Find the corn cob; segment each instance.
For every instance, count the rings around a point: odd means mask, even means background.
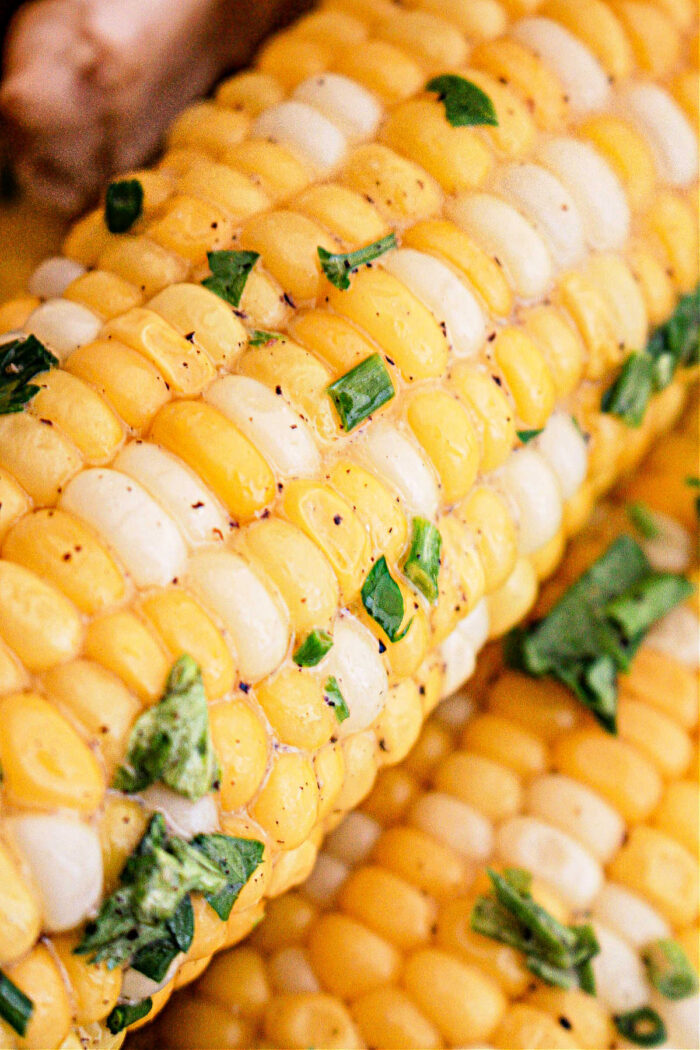
[[[692,71],[684,65],[692,11],[682,0],[643,6],[549,0],[540,19],[521,19],[501,38],[507,12],[497,3],[417,4],[407,11],[379,3],[330,3],[266,46],[255,71],[235,77],[177,120],[158,169],[131,173],[144,192],[143,213],[126,233],[109,233],[102,208],[76,224],[59,257],[39,266],[25,295],[0,308],[0,329],[34,334],[63,365],[38,377],[39,392],[22,412],[0,417],[0,753],[4,774],[0,966],[37,1002],[26,1037],[7,1032],[7,1046],[41,1046],[78,1038],[107,1046],[103,1021],[121,995],[121,975],[73,955],[81,924],[114,885],[152,810],[162,810],[183,837],[214,830],[264,843],[264,858],[224,924],[195,896],[195,937],[177,981],[193,976],[212,952],[244,935],[261,915],[262,902],[301,880],[311,868],[322,834],[369,791],[379,766],[403,758],[435,702],[471,673],[476,647],[519,621],[597,496],[671,422],[683,403],[683,379],[678,376],[652,404],[635,431],[600,411],[601,396],[628,351],[638,348],[697,280],[692,201],[695,183]],[[134,798],[107,789],[123,759],[134,720],[161,696],[170,667],[183,652],[201,664],[221,788],[191,805],[158,784]],[[348,437],[325,388],[378,352],[397,396]],[[456,69],[488,95],[496,109],[498,127],[452,127],[440,97],[423,89],[429,77]],[[431,607],[402,575],[412,516],[438,526],[443,544],[437,602]],[[201,284],[213,280],[205,257],[230,246],[260,254],[235,309]],[[354,274],[346,291],[323,280],[318,253],[356,249],[394,232],[402,247]],[[405,615],[390,639],[361,600],[362,585],[382,555],[400,590]],[[320,669],[299,668],[291,657],[312,631],[332,628],[333,649]],[[333,677],[351,716],[338,724],[325,687]],[[516,428],[544,433],[516,452]],[[154,1012],[172,990],[172,978],[154,997]],[[79,880],[68,861],[78,852],[83,858]],[[535,5],[511,4],[518,17]]]
[[[148,1039],[163,1050],[204,1047],[460,1047],[489,1044],[507,1050],[633,1046],[616,1031],[611,1018],[653,1003],[667,1026],[668,1039],[655,1045],[692,1048],[698,1046],[698,998],[664,999],[647,980],[641,958],[648,943],[673,936],[698,969],[697,597],[692,607],[680,606],[659,623],[620,684],[618,737],[608,735],[566,688],[549,679],[534,680],[487,659],[474,684],[439,706],[403,765],[381,772],[370,798],[328,837],[310,879],[298,890],[275,900],[247,944],[220,955],[196,984],[172,1001]],[[526,968],[523,953],[470,929],[470,917],[488,865],[527,868],[534,874],[533,897],[560,921],[592,921],[601,951],[592,961],[597,995],[548,985]],[[627,487],[626,500],[648,497],[662,535],[644,541],[656,564],[689,568],[690,529],[696,530],[691,492],[682,479],[698,467],[694,414],[683,431],[656,446],[651,492],[645,471]],[[634,529],[621,504],[611,505],[575,540],[552,584],[543,591],[538,611],[542,614],[619,533]],[[668,514],[679,509],[683,524]]]

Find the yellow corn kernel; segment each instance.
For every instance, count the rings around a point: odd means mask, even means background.
[[[143,701],[151,704],[161,697],[171,662],[153,634],[139,618],[129,611],[121,611],[95,619],[88,625],[85,642],[85,655],[114,673]]]
[[[438,213],[442,203],[442,194],[439,184],[424,169],[413,162],[400,156],[385,145],[377,143],[358,147],[351,155],[343,171],[343,180],[353,189],[366,196],[390,224],[400,226],[419,219],[429,218]]]
[[[195,960],[183,962],[176,972],[173,981],[173,989],[177,990],[198,979],[209,965],[209,957],[205,956],[203,958]]]
[[[678,780],[668,785],[660,804],[652,817],[654,825],[667,835],[675,839],[693,855],[697,855],[699,834],[697,817],[699,804],[698,785],[694,780]]]
[[[503,373],[514,400],[517,413],[521,420],[531,427],[543,427],[553,411],[556,393],[553,380],[543,355],[537,346],[522,330],[515,328],[503,328],[498,333],[492,345],[495,359]]]
[[[297,301],[312,300],[317,294],[321,272],[317,250],[319,246],[333,253],[338,247],[324,229],[310,219],[295,212],[282,210],[264,213],[254,217],[247,222],[240,234],[240,243],[242,247],[259,253],[266,268],[289,294]]]
[[[407,521],[395,497],[369,472],[348,460],[339,460],[333,467],[329,475],[329,482],[351,506],[369,534],[371,548],[374,555],[384,554],[390,564],[396,562],[404,548],[408,535]]]
[[[253,874],[242,888],[227,922],[226,945],[233,942],[229,939],[238,931],[237,939],[244,937],[262,918],[264,911],[263,895],[267,893],[272,873],[274,855],[270,848],[268,838],[259,825],[244,817],[224,814],[221,819],[222,829],[227,835],[260,842],[263,846],[263,853],[261,861]]]
[[[629,252],[628,261],[644,299],[650,326],[657,326],[667,319],[673,311],[675,300],[675,294],[672,283],[664,267],[651,252],[643,248],[638,248]]]
[[[430,941],[431,928],[436,916],[436,904],[404,880],[379,867],[368,865],[352,871],[341,889],[338,901],[339,910],[367,927],[403,952]]]
[[[86,306],[106,320],[110,319],[140,305],[144,297],[137,287],[115,274],[102,270],[89,270],[74,280],[64,291],[63,297]]]
[[[403,760],[417,741],[422,726],[423,710],[417,684],[412,680],[407,678],[390,687],[384,707],[374,726],[382,761],[392,764]],[[427,624],[425,631],[427,648]]]
[[[493,4],[488,0],[484,3],[475,4],[470,0],[411,0],[406,6],[419,8],[439,15],[453,23],[471,40],[488,39],[502,34],[506,24],[506,15],[500,3]]]
[[[435,775],[435,787],[466,802],[493,822],[499,822],[513,816],[520,811],[522,804],[522,791],[519,777],[507,766],[475,753],[458,751],[449,755],[437,768]]]
[[[683,925],[696,921],[698,914],[698,864],[696,858],[677,842],[657,829],[644,825],[639,825],[631,830],[628,840],[612,861],[609,869],[610,877],[624,884],[646,899],[662,913],[673,926]]]
[[[446,338],[432,314],[403,284],[386,271],[369,267],[354,275],[349,289],[342,291],[328,285],[328,299],[332,308],[365,330],[379,345],[385,354],[395,363],[404,379],[410,381],[441,376],[447,367],[448,347]]]
[[[378,772],[377,745],[374,732],[370,729],[363,732],[354,734],[343,739],[342,746],[344,777],[341,789],[335,799],[334,813],[344,813],[356,807],[371,791]]]
[[[332,183],[327,183],[310,187],[294,200],[294,209],[319,223],[344,242],[354,247],[376,242],[388,232],[388,227],[374,207],[363,197],[345,187]]]
[[[376,352],[377,347],[365,337],[351,324],[340,316],[321,310],[311,310],[293,319],[291,327],[292,334],[306,347],[323,358],[331,368],[335,376],[341,376]]]
[[[533,605],[537,596],[538,582],[534,569],[529,559],[521,557],[517,560],[513,569],[505,583],[495,591],[487,596],[490,628],[489,633],[490,638],[500,637],[522,620]]]
[[[515,998],[521,996],[532,979],[524,964],[522,954],[514,949],[474,932],[471,928],[470,917],[475,903],[472,896],[448,902],[441,910],[436,921],[435,943],[441,948],[470,965],[478,968],[484,975],[497,983],[508,996]]]
[[[479,465],[479,451],[477,435],[467,411],[458,400],[442,390],[417,392],[410,400],[407,407],[407,420],[418,441],[431,461],[440,479],[442,501],[448,504],[456,503],[464,497],[473,485]]]
[[[159,164],[159,169],[169,172],[178,179],[178,185],[181,189],[179,179],[184,176],[192,165],[209,159],[202,151],[193,147],[182,146],[165,150]]]
[[[402,960],[397,948],[356,920],[342,914],[332,912],[321,916],[309,932],[308,948],[313,968],[324,987],[334,994],[346,998],[354,998],[374,988],[394,980],[398,975]]]
[[[232,221],[238,223],[270,206],[269,196],[256,181],[249,177],[249,173],[233,170],[226,159],[229,153],[235,156],[235,150],[245,148],[248,143],[244,143],[224,155],[223,162],[219,163],[200,155],[195,156],[187,165],[179,180],[179,187],[182,192],[211,203],[228,217],[227,224]]]
[[[80,659],[51,669],[43,675],[42,684],[48,696],[56,706],[81,725],[102,757],[107,771],[111,772],[123,756],[130,729],[139,712],[139,705],[135,698],[118,679],[97,664]]]
[[[9,969],[8,975],[14,984],[32,1001],[33,1009],[25,1035],[18,1041],[17,1045],[28,1050],[37,1050],[44,1047],[59,1046],[69,1030],[72,1012],[63,976],[47,947],[39,943],[17,964]]]
[[[595,729],[583,728],[561,738],[554,746],[553,765],[557,771],[583,782],[603,796],[621,815],[626,821],[635,822],[645,819],[658,805],[662,789],[660,778],[653,766],[628,744],[616,738],[607,736]]]
[[[606,1050],[615,1036],[608,1010],[594,997],[582,992],[576,988],[564,989],[540,985],[537,989],[528,995],[528,1003],[554,1017],[563,1030],[571,1033],[577,1047],[586,1047],[592,1050]]]
[[[384,41],[370,39],[360,48],[345,48],[335,58],[334,64],[337,71],[357,81],[376,94],[386,102],[390,103],[406,98],[423,88],[425,81],[425,75],[420,65],[402,50]]]
[[[561,527],[545,544],[529,555],[529,559],[533,567],[538,581],[543,581],[553,574],[564,554],[566,541],[566,531]]]
[[[102,848],[105,896],[116,888],[119,876],[127,860],[140,840],[145,830],[148,815],[139,803],[118,794],[108,794],[101,812],[98,829]]]
[[[332,567],[314,542],[298,529],[283,520],[271,518],[248,527],[242,538],[246,548],[279,589],[289,612],[294,632],[299,643],[314,628],[328,629],[337,610],[339,599],[339,589]]]
[[[630,42],[637,65],[657,79],[665,77],[677,66],[681,42],[678,31],[666,15],[652,4],[633,0],[615,0],[612,6],[624,28]]]
[[[547,749],[542,741],[529,732],[507,719],[491,713],[478,714],[466,724],[462,738],[462,744],[471,751],[495,762],[501,763],[523,778],[530,778],[544,772],[548,766],[548,758]]]
[[[27,319],[34,309],[40,305],[41,300],[35,296],[25,295],[12,299],[0,305],[0,331],[4,333],[14,331],[23,327]]]
[[[179,195],[171,201],[162,217],[149,226],[149,236],[164,247],[187,259],[193,264],[205,263],[207,252],[228,248],[232,240],[233,222],[218,209],[194,196]]]
[[[118,238],[114,238],[99,254],[97,262],[101,269],[110,270],[139,288],[146,297],[151,297],[166,286],[185,279],[189,268],[187,262],[146,237],[122,235]]]
[[[188,960],[195,961],[202,958],[209,958],[223,947],[226,935],[226,929],[225,925],[203,897],[197,895],[192,898],[194,917],[194,936],[187,954]]]
[[[29,404],[29,411],[43,422],[48,421],[53,425],[57,425],[76,445],[89,464],[102,464],[108,462],[115,454],[124,437],[120,422],[102,398],[84,382],[62,369],[53,369],[36,378],[39,391]]]
[[[456,27],[442,18],[423,11],[402,11],[392,13],[392,17],[382,18],[375,30],[376,36],[411,52],[426,69],[436,71],[461,65],[465,61],[467,50],[463,35]]]
[[[512,309],[513,296],[502,270],[489,255],[480,248],[470,237],[451,222],[440,219],[422,221],[407,229],[402,239],[403,246],[440,256],[466,276],[470,283],[485,302],[489,311],[504,317],[509,315]]]
[[[586,276],[578,272],[571,272],[562,276],[559,282],[557,294],[560,302],[573,318],[588,352],[585,373],[589,379],[599,379],[608,372],[611,366],[620,363],[621,355],[608,308],[600,292]]]
[[[690,760],[691,748],[690,741],[686,733],[671,719],[647,704],[631,699],[622,699],[618,705],[618,736],[632,745],[654,764],[662,776],[675,780],[686,772]]]
[[[49,422],[45,424],[27,412],[0,415],[0,468],[6,470],[38,504],[52,505],[67,482],[83,465],[81,456],[74,444]]]
[[[371,795],[363,804],[363,811],[382,824],[401,820],[411,802],[418,794],[419,786],[413,776],[404,768],[405,763],[398,767],[386,767],[381,771]],[[417,745],[418,747],[423,739],[422,733]]]
[[[493,1036],[493,1045],[501,1050],[575,1050],[580,1044],[548,1014],[527,1004],[515,1003],[509,1007]]]
[[[315,751],[327,742],[337,727],[337,722],[331,709],[325,701],[321,682],[304,668],[288,667],[256,686],[256,696],[277,737],[283,744],[311,752]]]
[[[460,361],[450,372],[450,385],[472,411],[475,425],[481,441],[481,469],[485,472],[493,470],[502,464],[510,453],[515,442],[515,412],[501,389],[500,382],[485,372],[477,371],[474,366]]]
[[[526,311],[523,318],[526,331],[539,347],[552,378],[557,399],[566,397],[577,389],[581,380],[584,366],[584,352],[581,340],[574,328],[565,318],[562,312],[553,307],[542,305]]]
[[[62,254],[81,263],[88,268],[94,267],[101,253],[113,243],[117,238],[108,231],[104,218],[104,212],[101,208],[89,212],[75,223],[69,231],[62,245]]]
[[[0,755],[8,800],[21,806],[47,808],[69,807],[85,814],[92,813],[101,802],[105,786],[102,773],[92,753],[70,725],[49,703],[36,693],[13,694],[1,701]]]
[[[435,721],[429,721],[425,727],[416,745],[402,767],[421,782],[429,779],[438,763],[447,756],[453,744],[452,736],[447,729]],[[396,822],[397,817],[381,821],[388,824]],[[386,772],[383,777],[387,776]]]
[[[309,835],[317,819],[318,795],[315,775],[311,763],[305,756],[290,752],[276,754],[266,781],[251,808],[251,814],[281,849],[291,849],[301,844]]]
[[[173,195],[174,181],[170,173],[166,171],[143,168],[123,173],[120,177],[124,179],[135,179],[140,182],[144,193],[143,206],[143,211],[146,216],[161,208],[164,203]]]
[[[0,695],[19,691],[27,686],[29,680],[26,670],[16,657],[8,650],[4,643],[0,642]]]
[[[281,202],[302,191],[311,180],[312,172],[301,160],[281,144],[262,139],[252,139],[246,140],[227,152],[222,159],[226,165],[239,170],[231,172],[240,178],[239,172],[244,174],[259,194],[276,203]],[[263,211],[262,207],[256,207],[254,212]],[[255,213],[250,209],[249,214]]]
[[[324,9],[310,12],[304,16],[295,24],[294,33],[305,38],[323,41],[339,47],[346,47],[361,43],[366,39],[368,30],[364,22],[359,19],[363,16],[354,17],[341,11]]]
[[[444,952],[433,948],[424,948],[415,952],[408,958],[402,977],[402,982],[414,1000],[452,1045],[459,1046],[489,1038],[506,1009],[506,999],[496,984],[477,969],[466,965]]]
[[[615,80],[621,79],[629,75],[633,67],[633,56],[628,39],[621,25],[607,4],[600,0],[546,0],[545,4],[539,8],[538,13],[559,22],[591,50],[601,63],[608,74]]]
[[[466,861],[456,851],[441,843],[423,831],[407,826],[400,826],[386,829],[377,841],[373,854],[373,860],[389,871],[394,873],[414,885],[420,891],[440,901],[452,898],[465,891],[470,875]]]
[[[201,285],[184,283],[168,287],[149,301],[148,308],[161,316],[182,338],[189,337],[204,350],[212,363],[218,367],[230,368],[247,344],[248,336],[245,328],[229,306],[219,297]]]
[[[316,910],[309,900],[295,891],[290,892],[269,902],[265,923],[256,928],[250,939],[250,943],[258,950],[265,954],[270,954],[282,948],[301,942],[306,936],[316,919]]]
[[[333,997],[319,993],[290,993],[274,998],[265,1014],[264,1033],[270,1045],[290,1047],[322,1046],[331,1050],[354,1050],[362,1045],[349,1015],[343,1004]],[[241,1046],[249,1045],[241,1042]]]
[[[37,510],[21,518],[10,531],[3,546],[3,557],[22,565],[56,586],[83,612],[91,614],[120,601],[125,596],[125,584],[122,575],[109,554],[101,545],[92,532],[79,521],[60,509]]]
[[[331,743],[320,749],[314,757],[314,770],[316,777],[319,797],[318,806],[318,817],[319,821],[327,817],[334,805],[342,788],[345,774],[345,760],[343,748],[337,743]]]
[[[611,254],[599,254],[591,257],[588,261],[585,268],[586,275],[599,290],[608,307],[620,348],[621,354],[631,352],[636,348],[646,344],[648,332],[648,321],[643,296],[629,268],[618,256]]]
[[[245,70],[229,78],[224,80],[216,90],[216,100],[218,105],[235,110],[244,110],[252,116],[256,116],[263,110],[282,100],[284,93],[276,80],[268,75],[255,70]]]
[[[169,400],[170,396],[165,380],[159,371],[141,354],[116,340],[98,340],[75,350],[64,365],[67,370],[94,385],[99,392],[104,395],[127,424],[138,431],[146,427],[161,406]]]
[[[135,1032],[146,1024],[164,1008],[173,992],[174,986],[173,982],[170,982],[159,991],[155,992],[150,998],[152,999],[152,1007],[150,1013],[140,1020],[133,1023],[130,1027],[130,1032]]]
[[[21,877],[7,849],[0,843],[0,961],[3,966],[25,954],[32,946],[39,935],[41,928],[41,917],[37,902],[33,897],[25,879]]]
[[[438,527],[442,537],[442,565],[445,571],[440,575],[451,574],[458,588],[458,600],[461,607],[457,612],[459,620],[473,609],[483,596],[485,589],[484,569],[471,536],[466,528],[458,518],[450,514],[446,514],[438,520]]]
[[[180,146],[193,147],[218,156],[225,149],[238,143],[244,138],[251,120],[245,113],[222,107],[210,102],[200,102],[191,105],[178,116],[168,132],[168,144],[172,149]]]
[[[485,589],[487,593],[494,591],[504,583],[510,574],[515,564],[517,556],[517,536],[512,514],[504,498],[493,490],[485,487],[476,487],[466,498],[457,510],[458,515],[470,529],[474,537],[478,553],[484,569]]]
[[[488,709],[492,712],[517,723],[549,744],[568,733],[581,722],[582,708],[569,689],[550,678],[535,679],[512,671],[503,671],[489,689]]]
[[[610,164],[622,183],[632,209],[640,210],[648,204],[656,183],[656,174],[653,157],[649,147],[642,135],[618,117],[607,114],[600,114],[589,118],[580,125],[580,133],[591,141],[595,147]]]
[[[695,127],[698,122],[698,74],[696,70],[684,70],[673,78],[669,85],[669,89],[679,105],[685,112],[688,118]]]
[[[292,887],[298,885],[306,880],[313,869],[318,853],[318,842],[320,838],[320,829],[317,824],[311,836],[298,847],[294,849],[278,853],[275,859],[272,876],[266,891],[272,898],[282,894]]]
[[[353,1016],[361,1031],[367,1046],[393,1046],[420,1047],[424,1050],[429,1050],[442,1046],[442,1041],[438,1031],[417,1008],[410,997],[400,989],[392,986],[387,986],[371,991],[351,1004]]]
[[[224,810],[233,811],[243,806],[252,798],[265,773],[268,755],[268,743],[266,730],[261,720],[247,704],[238,699],[215,704],[210,710],[210,724],[213,743],[221,769],[221,786],[220,793],[221,805]]]
[[[493,78],[510,87],[523,98],[539,127],[550,131],[559,129],[566,118],[567,104],[560,82],[535,54],[512,39],[505,37],[495,41],[487,41],[478,45],[470,55],[470,63],[490,74]]]
[[[698,233],[696,229],[692,209],[685,201],[669,192],[662,192],[657,195],[647,217],[647,222],[651,231],[659,237],[668,255],[671,266],[671,275],[678,291],[684,294],[691,292],[698,281]]]
[[[483,126],[482,132],[496,152],[503,157],[512,158],[523,156],[530,152],[537,133],[528,99],[521,99],[516,92],[504,84],[502,80],[480,69],[468,68],[465,76],[484,91],[493,103],[498,121],[497,126]]]
[[[27,495],[7,473],[0,469],[0,543],[4,538],[7,532],[18,518],[27,513],[30,508],[30,501]]]
[[[277,79],[285,89],[292,90],[296,85],[310,77],[320,74],[328,68],[332,49],[322,42],[287,33],[272,37],[261,50],[257,63],[262,72]]]
[[[78,611],[58,590],[28,569],[9,561],[0,561],[0,607],[2,611],[0,622],[0,636],[31,672],[41,671],[72,658],[78,653],[82,640],[83,629]]]
[[[74,955],[74,950],[81,938],[81,933],[74,932],[52,937],[52,946],[69,981],[74,999],[75,1008],[74,1021],[80,1025],[87,1025],[103,1020],[117,1003],[121,986],[121,974],[118,968],[109,970],[105,963],[95,964],[90,962],[83,956]]]
[[[107,339],[115,338],[143,355],[155,365],[171,387],[178,393],[189,395],[198,394],[214,377],[215,371],[208,358],[199,347],[180,336],[171,326],[152,310],[138,308],[107,323],[103,332]]]
[[[339,423],[326,389],[332,379],[331,371],[310,353],[295,343],[286,339],[248,350],[241,359],[238,368],[240,372],[264,383],[273,390],[280,388],[284,397],[290,401],[305,419],[309,421],[322,439],[331,440],[339,434]]]
[[[340,588],[341,599],[345,604],[357,595],[371,567],[371,554],[368,536],[361,522],[348,503],[327,486],[312,481],[298,480],[289,483],[284,491],[282,506],[286,516],[322,549],[336,574]]]
[[[220,633],[196,600],[180,589],[172,588],[149,595],[141,604],[142,611],[151,622],[160,636],[174,661],[184,653],[190,655],[201,667],[205,691],[210,700],[216,699],[228,692],[234,686],[234,665],[229,651]]]
[[[221,1005],[204,999],[182,997],[178,1003],[178,1022],[173,1025],[164,1019],[163,1024],[167,1026],[167,1043],[175,1050],[192,1050],[203,1038],[213,1046],[240,1048],[250,1046],[253,1036],[251,1025],[237,1017]]]
[[[492,153],[474,128],[451,126],[446,119],[444,104],[434,97],[413,98],[398,105],[390,113],[381,130],[381,140],[397,152],[422,165],[438,182],[447,193],[455,193],[480,186],[486,179],[493,165]]]
[[[165,405],[155,417],[151,430],[151,438],[184,460],[214,491],[237,522],[247,520],[272,501],[275,488],[272,471],[260,454],[230,421],[214,408],[204,402],[180,401]]]
[[[258,952],[248,947],[242,947],[217,957],[208,968],[206,974],[198,986],[198,993],[208,1000],[230,1008],[231,1000],[231,988],[236,987],[236,1009],[241,1016],[258,1021],[262,1016],[264,1009],[272,994],[267,975],[264,961]]]

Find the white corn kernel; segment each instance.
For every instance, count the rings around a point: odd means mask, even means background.
[[[645,644],[672,657],[692,669],[700,668],[700,625],[696,613],[686,606],[678,606],[665,615],[661,620],[654,625],[646,637]]]
[[[85,267],[76,261],[62,256],[53,256],[45,259],[37,266],[28,281],[28,290],[30,294],[44,299],[50,299],[62,296],[68,286],[85,272]]]
[[[496,834],[496,849],[498,854],[507,864],[525,869],[552,886],[573,909],[578,910],[586,908],[598,893],[602,882],[602,872],[600,866],[587,850],[568,835],[533,817],[519,816],[507,821],[501,825]]]
[[[665,89],[652,83],[634,84],[625,91],[620,102],[622,113],[633,122],[646,139],[652,151],[659,176],[664,181],[674,186],[686,186],[693,182],[698,173],[698,141],[692,126],[681,109]]]
[[[347,138],[354,141],[373,138],[382,116],[382,109],[375,97],[359,84],[350,78],[334,73],[325,72],[310,78],[298,85],[293,94],[296,100],[313,106],[338,127]]]
[[[518,511],[518,541],[521,554],[530,554],[542,547],[555,535],[561,525],[562,515],[562,500],[558,481],[556,475],[542,454],[527,446],[513,452],[494,478],[500,484],[505,496],[516,504]]]
[[[379,419],[364,430],[353,446],[356,457],[372,470],[377,472],[401,497],[409,514],[432,518],[436,515],[439,502],[437,485],[431,469],[415,445],[395,425]]]
[[[343,819],[342,823],[329,834],[324,843],[324,852],[351,867],[355,867],[367,859],[382,831],[381,827],[374,818],[360,811],[352,811]]]
[[[86,307],[80,304],[60,298],[54,298],[43,303],[30,314],[24,325],[24,331],[35,336],[62,362],[77,348],[96,339],[103,324],[102,320]]]
[[[536,438],[534,445],[539,453],[543,456],[556,475],[562,495],[565,501],[570,499],[578,492],[586,477],[588,466],[588,452],[585,438],[571,416],[566,413],[555,412],[549,419],[542,433]]]
[[[312,873],[303,885],[303,891],[305,895],[311,902],[324,909],[332,907],[339,891],[348,876],[348,869],[344,863],[322,852],[318,857]]]
[[[276,993],[282,995],[304,993],[317,993],[322,991],[307,952],[305,948],[297,946],[287,946],[272,954],[267,961],[267,969],[270,982]]]
[[[593,926],[601,950],[592,960],[597,998],[614,1014],[632,1011],[648,1003],[649,991],[643,966],[637,951],[606,926],[594,921]]]
[[[339,128],[318,110],[304,102],[291,100],[282,102],[263,111],[254,122],[251,135],[272,140],[296,148],[318,171],[325,172],[338,165],[346,154],[347,144],[345,137]]]
[[[493,848],[493,827],[487,819],[466,803],[446,793],[431,791],[421,795],[410,809],[409,820],[411,824],[469,859],[476,861],[486,861],[491,855]]]
[[[639,950],[654,941],[671,935],[670,927],[664,918],[644,900],[623,886],[610,881],[606,881],[593,904],[592,911],[594,916],[606,926],[618,934],[634,948]]]
[[[574,780],[560,774],[549,774],[536,778],[527,790],[526,811],[567,833],[583,845],[602,863],[607,863],[622,844],[625,829],[623,820],[616,811],[591,790]]]
[[[441,645],[441,654],[444,664],[444,670],[442,687],[443,695],[448,696],[461,686],[473,674],[477,654],[488,638],[489,629],[488,608],[486,600],[482,599],[466,617],[462,619]]]
[[[515,39],[533,51],[557,76],[568,99],[572,112],[579,115],[602,108],[610,96],[610,86],[606,73],[592,53],[582,42],[557,22],[543,17],[522,19],[514,25],[511,32]]]
[[[337,734],[341,738],[367,728],[381,712],[385,702],[388,685],[386,672],[380,656],[376,638],[365,626],[349,614],[341,614],[336,620],[333,632],[333,646],[324,662],[324,676],[329,674],[335,677],[350,714],[338,727]]]
[[[564,269],[576,266],[584,257],[586,250],[582,222],[574,200],[554,175],[539,165],[526,163],[508,165],[500,174],[495,187],[520,210],[544,238],[558,268]]]
[[[663,1045],[674,1050],[695,1050],[700,1044],[700,996],[696,994],[682,1000],[672,1001],[663,997],[658,992],[653,991],[651,996],[650,1005],[660,1014],[666,1026],[668,1037],[667,1042]]]
[[[197,834],[213,833],[219,830],[219,821],[215,795],[210,793],[195,801],[189,799],[173,791],[160,783],[155,783],[139,794],[147,810],[162,813],[171,832],[189,840]]]

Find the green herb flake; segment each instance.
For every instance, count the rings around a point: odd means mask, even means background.
[[[0,1017],[9,1024],[18,1035],[25,1036],[29,1022],[33,1013],[34,1007],[32,1000],[28,997],[0,970]]]
[[[205,278],[202,282],[203,286],[207,288],[236,308],[240,305],[240,301],[248,278],[259,257],[259,253],[253,251],[237,250],[220,250],[206,253],[212,276]]]
[[[439,101],[444,103],[446,117],[449,124],[455,127],[468,126],[498,126],[498,119],[494,105],[490,97],[471,81],[454,74],[445,74],[432,78],[426,85],[426,91],[437,93]]]
[[[663,938],[647,946],[642,953],[642,957],[650,983],[658,990],[661,995],[670,1000],[681,1000],[695,994],[698,990],[698,978],[682,946],[672,939]]]
[[[630,536],[620,536],[563,596],[546,617],[524,629],[513,630],[506,643],[506,656],[510,664],[534,676],[552,675],[567,685],[592,712],[607,732],[616,733],[618,672],[627,670],[646,633],[654,623],[692,593],[693,587],[683,576],[653,571],[641,547]]]
[[[364,607],[369,614],[382,629],[392,643],[396,643],[404,637],[411,625],[412,618],[403,630],[399,630],[404,618],[405,610],[403,597],[400,588],[391,575],[385,557],[381,556],[374,564],[363,584],[361,591],[361,596]]]
[[[324,687],[324,697],[326,701],[334,710],[337,721],[341,723],[351,715],[346,701],[343,696],[336,678],[331,675],[326,680]]]
[[[656,539],[661,533],[660,528],[651,510],[642,502],[636,502],[627,504],[626,509],[627,516],[639,534],[645,539]]]
[[[135,178],[111,182],[106,193],[104,214],[107,227],[112,234],[119,234],[128,232],[143,212],[144,191],[141,182]]]
[[[662,1045],[667,1040],[667,1030],[659,1014],[649,1006],[645,1006],[630,1012],[613,1016],[613,1020],[619,1033],[635,1045],[643,1047],[654,1047]]]
[[[411,545],[403,567],[406,577],[419,592],[432,604],[436,602],[438,597],[438,581],[442,540],[440,532],[434,524],[423,518],[415,517],[412,523],[412,536]]]
[[[145,1017],[151,1012],[153,1005],[152,998],[148,997],[140,1002],[131,1004],[126,1003],[115,1006],[107,1017],[105,1023],[110,1033],[116,1034]]]
[[[379,240],[352,252],[333,254],[320,246],[316,248],[323,272],[329,281],[337,288],[341,290],[347,290],[350,286],[350,275],[362,266],[371,263],[389,251],[397,247],[396,235],[392,232]]]
[[[629,426],[635,428],[639,427],[643,420],[649,400],[653,391],[653,360],[647,352],[640,352],[631,355],[627,358],[617,379],[605,393],[601,402],[602,412],[616,416]]]
[[[522,444],[527,444],[543,432],[543,428],[538,429],[518,430],[516,432],[518,438]]]
[[[0,415],[16,413],[22,411],[27,403],[39,392],[40,387],[30,382],[35,376],[59,364],[58,360],[33,334],[0,345]]]
[[[217,834],[202,834],[195,837],[191,845],[203,852],[226,876],[226,885],[222,890],[206,896],[207,902],[222,920],[227,920],[242,888],[248,881],[262,861],[264,846],[258,841]]]
[[[256,347],[268,344],[271,342],[283,341],[286,337],[281,333],[259,330],[250,330],[249,337],[249,346]]]
[[[113,782],[114,789],[129,793],[141,791],[156,781],[161,781],[173,790],[187,798],[197,800],[210,791],[219,774],[211,737],[207,703],[200,669],[193,659],[185,655],[175,663],[169,675],[164,694],[159,703],[148,709],[137,719],[129,739],[125,764],[117,769]]]
[[[350,432],[371,415],[395,396],[395,391],[389,374],[380,353],[376,353],[367,358],[333,383],[327,387],[327,391],[332,400],[344,430]]]
[[[293,660],[299,667],[312,667],[317,665],[332,648],[333,642],[331,635],[327,631],[320,629],[314,629],[303,641],[293,654]]]

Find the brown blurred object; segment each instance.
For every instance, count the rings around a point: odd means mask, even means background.
[[[47,256],[57,253],[67,224],[54,210],[38,206],[28,201],[14,182],[8,168],[3,166],[0,170],[0,241],[2,248],[0,255],[0,303],[25,290],[30,275],[38,263]]]

